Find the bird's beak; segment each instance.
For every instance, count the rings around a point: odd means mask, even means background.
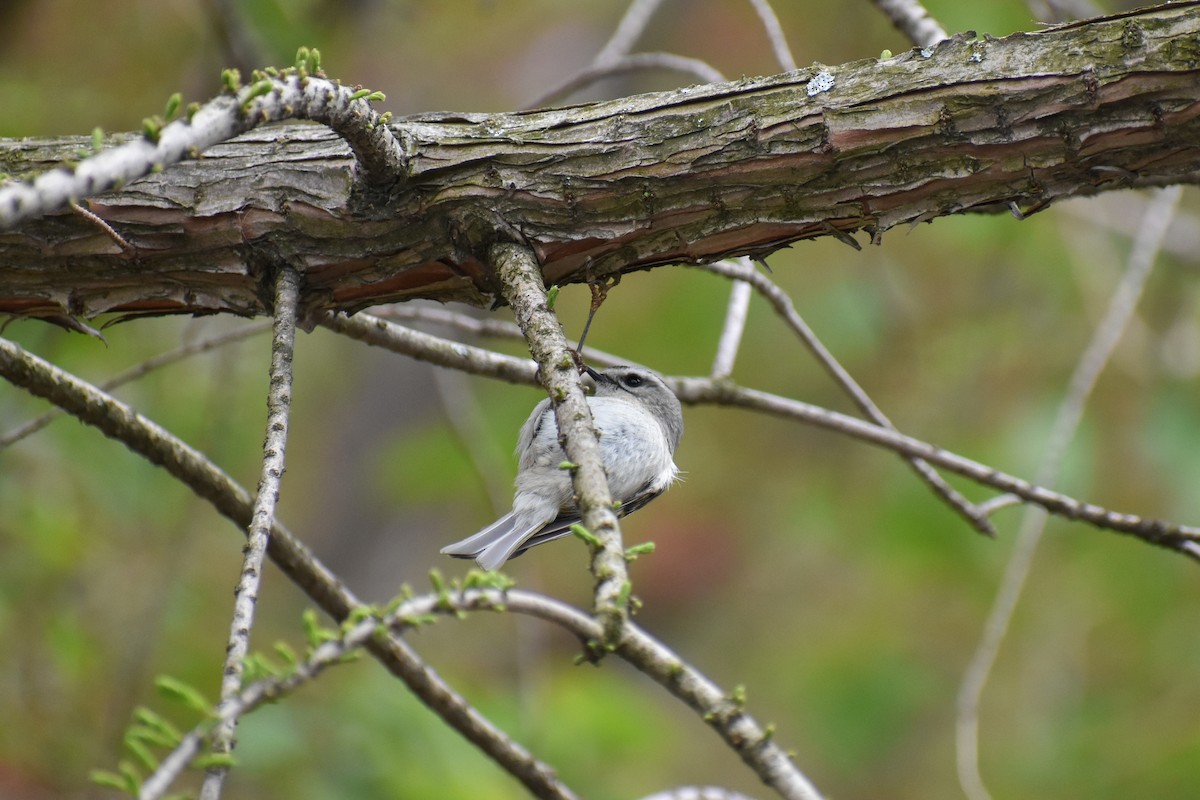
[[[584,365],[582,368],[584,375],[591,379],[590,382],[586,381],[584,383],[585,388],[589,390],[590,393],[594,393],[600,381],[604,379],[603,375],[591,367]]]

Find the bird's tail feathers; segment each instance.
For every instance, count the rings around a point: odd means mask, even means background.
[[[441,548],[440,553],[460,558],[474,558],[487,547],[511,533],[514,527],[514,514],[510,512],[502,516],[486,527],[471,536]]]
[[[472,558],[481,569],[490,571],[497,569],[518,552],[527,549],[526,541],[542,527],[541,523],[532,525],[527,523],[521,524],[514,513],[510,512],[472,536],[442,548],[441,553],[460,558]]]

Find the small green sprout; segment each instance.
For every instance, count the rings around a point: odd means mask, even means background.
[[[232,94],[236,94],[241,89],[241,76],[240,71],[236,68],[230,68],[222,71],[221,76],[222,83],[225,90]]]
[[[168,121],[173,120],[177,114],[182,104],[182,93],[176,92],[169,97],[164,110],[163,118]]]
[[[165,746],[174,747],[182,740],[182,733],[167,720],[156,712],[146,707],[137,707],[134,712],[134,718],[141,728],[154,731],[161,736]]]
[[[103,147],[104,133],[102,128],[97,126],[93,130],[91,136],[91,148],[94,153],[100,153]]]
[[[629,547],[625,550],[624,557],[627,562],[632,562],[642,555],[654,552],[655,546],[655,542],[647,542],[634,545]]]
[[[466,575],[463,580],[464,589],[493,589],[504,591],[516,585],[516,581],[500,572],[496,571],[487,571],[472,569]]]
[[[296,51],[296,72],[298,72],[303,76],[316,76],[320,71],[320,50],[313,48],[302,47]]]
[[[268,79],[263,79],[252,85],[250,89],[242,100],[241,105],[243,110],[247,109],[253,100],[270,93],[274,87],[274,83]]]
[[[299,663],[299,659],[294,649],[286,642],[279,641],[274,644],[274,650],[286,665],[289,671],[294,671]]]
[[[553,310],[560,291],[560,286],[556,285],[552,285],[547,292],[546,306],[548,310]]]
[[[570,526],[571,532],[591,547],[598,549],[602,547],[601,541],[583,525],[579,523],[575,523]]]
[[[141,763],[146,769],[152,772],[157,769],[159,763],[158,759],[153,756],[143,740],[137,736],[133,730],[130,730],[125,733],[123,743],[127,749],[131,752],[135,759]]]
[[[142,132],[144,137],[149,141],[157,144],[160,138],[163,125],[163,120],[158,116],[144,118],[142,122]]]
[[[190,709],[205,715],[212,715],[215,706],[208,702],[202,693],[194,687],[178,679],[168,675],[159,675],[154,682],[161,696],[181,704]]]
[[[615,600],[615,605],[619,608],[624,609],[628,609],[630,604],[630,600],[632,593],[632,583],[629,581],[624,581],[619,589],[618,594]]]
[[[328,641],[336,640],[338,636],[336,631],[319,625],[317,612],[310,608],[303,611],[302,620],[306,636],[311,648],[315,648]]]
[[[89,773],[89,780],[94,784],[103,788],[113,789],[136,797],[140,792],[140,780],[123,773],[119,774],[103,770],[94,770]]]
[[[224,768],[230,768],[236,766],[236,759],[232,754],[224,753],[205,753],[198,756],[192,760],[191,766],[197,769]]]
[[[351,95],[350,100],[366,99],[369,102],[382,102],[386,100],[386,95],[382,92],[365,89],[358,89]]]

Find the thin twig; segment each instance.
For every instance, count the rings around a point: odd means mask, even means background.
[[[602,455],[595,427],[572,352],[556,315],[548,308],[543,276],[533,251],[510,243],[492,246],[489,257],[501,281],[502,291],[526,337],[531,354],[538,365],[538,377],[550,397],[566,457],[576,466],[572,471],[572,480],[583,525],[599,542],[592,555],[592,570],[595,581],[595,612],[605,628],[602,643],[610,645],[618,641],[628,616],[629,579],[619,524],[604,468]]]
[[[250,494],[199,452],[117,399],[0,337],[0,376],[35,395],[45,398],[165,470],[245,532],[251,523],[253,507]],[[575,796],[559,779],[552,768],[538,760],[473,708],[418,657],[404,641],[394,636],[369,641],[366,648],[390,672],[402,680],[426,706],[526,786],[533,796],[547,800],[574,800]],[[302,543],[277,521],[269,537],[268,554],[284,574],[335,620],[342,621],[364,604]]]
[[[1113,294],[1106,312],[1096,328],[1074,371],[1049,436],[1036,479],[1038,484],[1051,488],[1058,482],[1063,460],[1080,422],[1088,399],[1133,314],[1146,282],[1152,270],[1181,194],[1181,187],[1173,186],[1159,191],[1145,210],[1140,231],[1131,249],[1125,274]],[[983,781],[978,759],[979,711],[981,697],[1021,595],[1045,527],[1046,513],[1042,508],[1030,507],[1024,514],[1016,543],[974,653],[963,678],[958,695],[956,729],[956,759],[959,783],[969,800],[986,800],[991,797]]]
[[[488,431],[469,378],[461,372],[434,368],[433,372],[433,383],[442,407],[444,417],[454,437],[465,452],[469,463],[489,499],[493,510],[498,517],[511,506],[512,490],[511,481],[504,479],[508,465],[497,458],[492,448],[486,446]]]
[[[293,365],[300,281],[300,275],[292,267],[282,267],[276,276],[271,362],[267,403],[268,411],[260,476],[235,596],[235,601],[220,691],[219,710],[240,692],[245,659],[248,653],[261,580],[271,530],[273,526],[285,461],[293,380]],[[214,754],[229,755],[235,747],[236,715],[222,720],[213,732],[211,749]],[[218,800],[229,767],[218,766],[208,769],[200,792],[200,800]]]
[[[730,296],[727,303],[725,319],[710,374],[715,379],[729,377],[732,373],[739,350],[748,316],[749,305],[753,287],[744,281],[736,280],[731,285]],[[749,269],[753,269],[747,258],[742,257],[737,260]]]
[[[873,0],[876,6],[890,19],[894,26],[920,47],[931,47],[938,42],[948,38],[947,32],[918,0]]]
[[[613,34],[588,66],[572,74],[528,104],[525,108],[536,108],[573,93],[600,80],[622,73],[652,69],[672,70],[694,75],[704,82],[718,82],[724,80],[720,72],[702,60],[669,53],[645,53],[630,55],[631,49],[644,32],[651,18],[663,0],[633,0]]]
[[[138,379],[156,370],[188,358],[261,333],[270,329],[272,322],[264,320],[252,323],[236,330],[201,340],[150,358],[123,371],[98,385],[102,391],[110,391]],[[46,412],[0,435],[0,452],[42,429],[67,412],[56,406]]]
[[[536,365],[528,359],[512,357],[403,326],[361,312],[352,317],[329,313],[319,322],[325,328],[371,345],[381,347],[426,362],[474,374],[484,375],[517,384],[536,385]]]
[[[373,309],[374,313],[366,316],[394,320],[433,323],[450,327],[469,335],[525,342],[523,335],[515,322],[488,317],[480,318],[446,308],[403,303]],[[587,345],[581,354],[589,364],[638,366],[627,358]],[[578,351],[579,347],[577,340],[569,339],[572,348]],[[359,313],[356,318],[365,316]]]
[[[592,64],[571,75],[529,103],[526,108],[530,109],[542,107],[552,102],[566,97],[599,81],[621,74],[659,69],[678,72],[693,76],[706,83],[720,82],[724,80],[723,74],[701,59],[665,52],[650,52],[626,55],[611,61]]]
[[[127,253],[133,252],[134,247],[126,240],[107,222],[88,209],[71,199],[69,204],[72,210],[92,223],[116,243],[121,250]]]
[[[769,0],[749,0],[758,15],[766,32],[776,59],[784,72],[795,71],[797,66],[778,18]]]
[[[895,427],[848,372],[841,365],[815,334],[796,310],[789,295],[749,264],[748,260],[724,261],[699,265],[702,269],[733,279],[747,282],[768,300],[780,316],[838,385],[848,394],[864,415],[884,427],[895,431]],[[995,528],[985,515],[945,481],[930,465],[920,458],[905,457],[916,473],[950,506],[955,510],[976,530],[989,536],[995,536]]]
[[[611,37],[596,56],[593,63],[604,63],[613,61],[620,57],[629,53],[636,42],[643,34],[651,18],[661,4],[663,0],[633,0],[630,4]]]

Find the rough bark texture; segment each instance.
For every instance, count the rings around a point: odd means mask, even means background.
[[[1200,180],[1200,2],[1187,2],[995,40],[963,36],[895,57],[545,111],[495,115],[443,114],[406,118],[392,125],[409,155],[409,174],[387,195],[357,194],[348,148],[322,127],[292,124],[260,129],[86,204],[132,245],[124,250],[96,224],[69,210],[0,235],[0,313],[43,314],[265,312],[269,303],[262,278],[284,262],[301,270],[306,315],[416,297],[490,304],[500,297],[487,247],[506,239],[532,247],[548,281],[561,283],[670,263],[769,252],[796,240],[863,230],[875,238],[894,226],[965,211],[1039,210],[1057,199],[1131,187]],[[0,170],[19,176],[74,160],[89,146],[84,139],[0,140]]]

